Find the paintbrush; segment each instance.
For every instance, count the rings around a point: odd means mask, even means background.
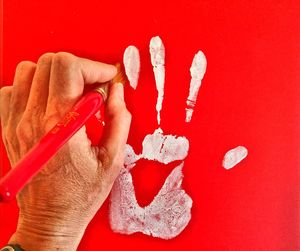
[[[125,84],[126,80],[126,76],[121,69],[121,65],[117,64],[118,73],[111,81],[101,84],[94,89],[86,93],[74,106],[70,111],[68,111],[61,121],[56,124],[46,135],[42,137],[32,149],[7,173],[7,175],[0,180],[0,201],[8,201],[15,197],[18,192],[28,183],[59,150],[81,127],[83,127],[89,118],[97,113],[105,102],[107,100],[110,84],[117,83]]]

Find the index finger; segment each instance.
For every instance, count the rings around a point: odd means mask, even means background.
[[[89,84],[106,82],[112,79],[117,73],[116,66],[78,57],[77,57],[69,53],[61,52],[54,55],[53,62],[52,61],[49,89],[49,94],[47,104],[47,114],[51,113],[58,109],[62,109],[65,111],[71,108],[81,96],[83,92],[85,84]]]

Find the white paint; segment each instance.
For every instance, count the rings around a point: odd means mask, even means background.
[[[114,184],[111,195],[110,214],[110,223],[113,231],[125,234],[130,234],[138,232],[164,239],[170,239],[175,237],[181,233],[190,221],[191,215],[192,200],[181,187],[183,176],[182,172],[183,162],[179,166],[175,167],[166,180],[163,186],[152,202],[144,208],[139,206],[136,197],[131,175],[129,171],[124,168]]]
[[[151,38],[150,45],[150,49],[151,61],[153,68],[155,78],[156,86],[158,92],[157,105],[156,103],[157,117],[158,125],[160,125],[160,112],[162,108],[162,104],[164,96],[165,73],[165,48],[163,43],[159,36],[158,36]]]
[[[225,154],[222,165],[223,165],[224,168],[228,170],[229,169],[230,169],[242,161],[248,154],[248,150],[243,146],[239,146],[235,148],[230,150]]]
[[[139,75],[140,69],[140,59],[139,50],[134,46],[129,46],[124,50],[123,61],[124,65],[126,74],[132,88],[135,89],[136,89],[138,82]]]
[[[126,145],[124,167],[115,182],[111,193],[110,216],[110,223],[113,231],[125,234],[130,234],[138,232],[164,239],[170,239],[175,237],[183,231],[191,219],[191,214],[192,200],[181,187],[183,177],[182,170],[184,163],[183,161],[188,154],[189,146],[188,138],[171,135],[164,135],[162,129],[158,128],[151,134],[146,135],[142,143],[142,153],[136,154],[130,145]],[[131,170],[141,158],[156,162],[167,164],[175,161],[182,160],[181,164],[174,168],[165,181],[161,189],[148,206],[142,207],[138,204],[132,179]],[[161,121],[160,115],[164,96],[165,72],[165,47],[160,37],[156,36],[151,39],[149,47],[158,95],[156,106],[158,126]],[[200,86],[206,70],[206,59],[204,53],[200,51],[195,55],[190,69],[191,79],[188,99],[186,102],[186,122],[190,122],[197,99]],[[135,89],[137,85],[140,66],[140,61],[138,51],[135,47],[130,46],[125,50],[123,59],[126,73],[132,87]],[[226,161],[226,163],[225,168],[229,167]]]
[[[133,149],[130,145],[126,145],[125,150],[125,161],[124,163],[126,167],[131,169],[139,159],[146,159],[156,161],[160,163],[168,164],[168,163],[179,160],[184,160],[188,154],[189,146],[189,141],[183,136],[179,137],[175,135],[164,135],[161,128],[155,130],[153,134],[146,135],[144,139],[142,144],[143,148],[141,154],[136,154]]]
[[[124,167],[114,184],[111,194],[110,219],[110,223],[113,231],[126,234],[130,234],[138,232],[164,239],[170,239],[180,234],[190,221],[191,215],[192,200],[181,187],[183,176],[182,172],[183,162],[170,173],[161,189],[150,204],[145,207],[140,207],[137,201],[130,171],[135,166],[137,161],[141,159],[146,159],[166,164],[178,160],[182,160],[187,156],[189,148],[189,141],[184,137],[179,137],[172,135],[163,135],[163,131],[159,128],[152,134],[146,135],[142,144],[143,148],[141,154],[136,154],[130,145],[126,145]]]
[[[189,141],[184,137],[179,137],[171,135],[166,135],[168,136],[163,135],[163,131],[159,128],[152,134],[146,135],[144,139],[142,144],[143,146],[142,157],[149,160],[153,160],[157,161],[161,163],[167,164],[173,161],[179,160],[183,160],[187,156],[189,147]]]
[[[190,70],[191,78],[190,84],[189,95],[186,102],[187,105],[186,110],[186,117],[185,121],[190,123],[194,109],[196,103],[199,90],[200,86],[201,86],[202,80],[206,71],[207,62],[204,54],[202,51],[198,51],[198,52],[194,57]]]

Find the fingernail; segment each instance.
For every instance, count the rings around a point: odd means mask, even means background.
[[[116,83],[117,86],[116,86],[118,89],[119,96],[122,101],[124,101],[124,87],[122,83]]]

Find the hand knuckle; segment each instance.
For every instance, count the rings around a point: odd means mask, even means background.
[[[53,64],[56,66],[57,66],[65,68],[75,65],[76,61],[77,62],[76,58],[77,57],[72,54],[65,52],[60,52],[56,53],[53,60]]]
[[[12,90],[12,86],[5,86],[0,89],[0,116],[1,114],[4,110],[10,109],[9,108],[9,104],[11,96]]]
[[[12,86],[5,86],[1,88],[0,91],[0,96],[2,97],[10,95],[12,90]]]
[[[115,99],[109,101],[107,109],[108,114],[112,117],[120,115],[123,116],[128,116],[130,115],[126,113],[128,112],[126,106],[126,105],[124,101],[120,102],[122,101]]]
[[[127,107],[123,108],[123,109],[119,111],[119,115],[120,119],[122,119],[124,121],[131,121],[131,114],[126,108]]]
[[[125,114],[125,118],[130,121],[131,121],[132,117],[132,115],[126,108]]]
[[[35,67],[35,63],[34,63],[30,61],[22,61],[19,63],[18,64],[16,68],[16,74],[21,73],[24,71],[29,70],[27,69],[31,69]]]
[[[11,142],[15,140],[16,136],[16,132],[14,130],[13,131],[11,127],[7,126],[5,132],[5,136],[7,140],[7,141]]]
[[[16,136],[20,142],[25,142],[31,140],[32,140],[33,136],[33,132],[31,124],[28,120],[22,119],[21,120],[17,126],[15,132]]]
[[[46,53],[41,56],[40,57],[38,60],[38,64],[37,62],[38,65],[44,64],[47,64],[52,61],[55,54],[53,53]]]

